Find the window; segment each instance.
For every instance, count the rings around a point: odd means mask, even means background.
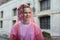
[[[3,26],[3,21],[0,21],[0,28],[4,27]]]
[[[16,20],[13,20],[13,26],[16,22]]]
[[[44,0],[40,1],[40,11],[46,10],[50,9],[50,0]]]
[[[43,29],[50,29],[50,16],[42,16],[44,17],[39,17],[40,21],[40,27]]]
[[[14,8],[13,11],[13,16],[17,16],[16,15],[17,8]]]
[[[3,18],[3,11],[1,11],[0,14],[0,18]]]
[[[32,9],[35,14],[35,7],[32,8]]]

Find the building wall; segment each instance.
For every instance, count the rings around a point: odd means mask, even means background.
[[[60,0],[51,0],[51,10],[60,10],[60,4],[59,6]]]
[[[19,7],[20,4],[25,3],[29,3],[30,2],[31,3],[31,7],[33,7],[34,6],[36,10],[34,20],[35,18],[35,22],[39,25],[40,24],[39,21],[38,17],[40,16],[49,15],[51,17],[50,20],[50,27],[52,27],[48,30],[46,29],[42,29],[42,31],[44,31],[48,32],[53,36],[60,36],[60,31],[59,33],[60,27],[60,20],[59,22],[60,18],[60,12],[59,14],[60,10],[59,12],[60,8],[59,9],[60,5],[59,4],[60,0],[51,0],[51,3],[50,1],[51,4],[50,3],[51,8],[50,10],[40,11],[40,9],[39,0],[35,0],[35,1],[33,0],[28,0],[30,1],[26,0],[22,1],[20,0],[16,1],[18,0],[14,0],[12,1],[11,1],[2,5],[1,7],[0,5],[0,11],[3,10],[4,14],[3,13],[3,18],[1,19],[0,17],[0,20],[3,20],[3,28],[0,28],[0,33],[2,33],[9,34],[12,27],[12,20],[16,20],[17,18],[17,16],[13,16],[13,12],[12,9],[18,7]],[[34,4],[33,5],[33,1],[36,3]]]
[[[52,14],[51,17],[51,35],[56,36],[60,36],[60,30],[59,32],[60,28],[60,13],[55,13],[57,14]]]
[[[60,27],[59,23],[60,25],[59,19],[60,21],[60,11],[58,10],[60,10],[59,6],[60,8],[59,2],[60,4],[60,0],[50,0],[50,9],[48,10],[41,11],[37,14],[35,15],[38,16],[37,18],[41,16],[43,16],[47,15],[48,16],[49,14],[50,18],[50,29],[42,29],[42,31],[45,31],[51,34],[51,36],[60,36],[60,31],[59,33]],[[39,10],[37,6],[36,6],[38,10]],[[37,4],[38,6],[38,3]],[[39,19],[38,18],[38,20],[39,20]],[[38,21],[38,23],[39,23],[39,22]]]
[[[0,7],[0,12],[2,9],[3,13],[3,18],[0,18],[1,21],[2,19],[3,23],[3,28],[0,28],[0,33],[5,34],[9,34],[12,27],[12,20],[16,20],[17,17],[15,16],[13,16],[13,11],[12,10],[17,7],[17,3],[16,2],[18,1],[11,1],[8,3],[4,4],[1,6]]]

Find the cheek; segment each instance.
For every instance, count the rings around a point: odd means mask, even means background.
[[[31,18],[31,14],[29,14],[30,19]]]
[[[23,13],[23,17],[26,17],[28,15],[24,14]]]
[[[31,14],[23,14],[23,18],[27,17],[31,18]]]

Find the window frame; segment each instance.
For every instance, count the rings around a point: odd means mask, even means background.
[[[3,18],[3,11],[0,11],[0,18]]]
[[[13,25],[16,23],[16,20],[14,20],[12,21]]]
[[[17,8],[14,8],[13,11],[13,16],[16,16],[17,10]]]
[[[4,21],[0,20],[0,28],[3,28],[3,22]]]
[[[49,10],[50,8],[50,0],[41,0],[40,2],[39,0],[40,6],[40,11]],[[48,6],[43,6],[43,5],[47,5]]]
[[[40,23],[41,30],[42,29],[50,29],[50,16],[43,16],[41,17],[39,17]],[[44,21],[43,17],[46,19]],[[43,21],[42,22],[42,20],[43,20]]]

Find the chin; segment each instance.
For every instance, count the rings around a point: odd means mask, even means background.
[[[26,19],[28,21],[31,19]]]

